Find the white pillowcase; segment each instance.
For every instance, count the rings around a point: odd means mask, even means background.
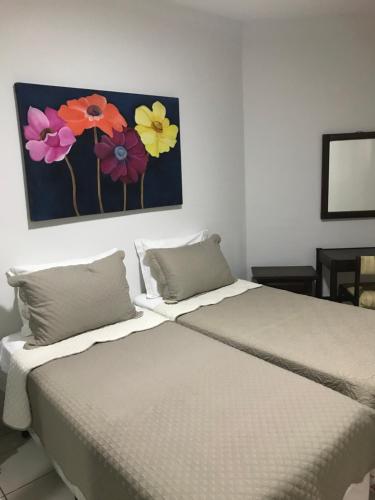
[[[87,264],[95,262],[113,254],[118,251],[116,248],[110,250],[94,256],[80,259],[74,259],[52,263],[33,265],[27,265],[11,267],[6,274],[8,276],[15,276],[52,268],[57,267],[62,267],[74,265]],[[32,334],[29,324],[30,315],[27,304],[21,299],[18,288],[17,290],[17,300],[19,312],[22,320],[23,325],[21,331],[22,336],[27,336]]]
[[[193,234],[188,236],[158,240],[140,239],[134,241],[136,249],[140,262],[141,270],[146,290],[146,295],[148,299],[152,299],[160,297],[156,280],[152,277],[150,267],[145,262],[145,255],[148,250],[158,248],[173,248],[198,243],[207,239],[208,235],[208,230],[203,230],[198,233]]]

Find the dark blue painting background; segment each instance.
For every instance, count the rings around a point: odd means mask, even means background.
[[[144,208],[169,206],[182,204],[181,158],[180,147],[179,100],[175,98],[103,91],[95,89],[80,89],[52,86],[16,83],[15,90],[18,107],[20,130],[24,161],[29,204],[29,214],[32,221],[47,220],[75,216],[72,204],[72,186],[69,172],[65,160],[49,164],[32,161],[25,147],[26,141],[23,134],[23,126],[27,124],[27,112],[30,105],[43,111],[47,107],[57,109],[69,99],[75,99],[97,93],[106,97],[107,101],[113,103],[124,117],[130,127],[135,127],[134,114],[136,108],[141,105],[151,108],[153,103],[158,100],[166,107],[171,124],[176,124],[179,128],[176,146],[167,153],[161,154],[159,158],[150,157],[144,181]],[[78,137],[69,154],[69,158],[74,170],[77,184],[77,203],[80,214],[84,215],[100,213],[97,194],[96,171],[96,157],[93,150],[94,144],[93,128]],[[101,174],[102,194],[104,212],[123,211],[123,183],[113,182],[109,176]],[[140,183],[127,185],[127,210],[140,209]],[[99,138],[103,133],[98,129]]]

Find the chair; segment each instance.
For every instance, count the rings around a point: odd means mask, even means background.
[[[361,256],[356,258],[355,282],[348,284],[341,284],[339,288],[339,293],[340,301],[349,301],[357,306],[370,309],[375,309],[375,282],[362,280],[365,275],[367,280],[371,277],[375,278],[375,256]]]

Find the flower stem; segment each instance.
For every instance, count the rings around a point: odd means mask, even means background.
[[[141,179],[140,190],[141,208],[144,209],[144,180],[145,174],[142,174]]]
[[[65,160],[67,164],[71,176],[72,186],[72,200],[73,206],[76,216],[80,216],[80,214],[77,206],[76,191],[76,184],[75,175],[71,164],[68,158],[68,156],[65,156]]]
[[[124,181],[123,186],[123,210],[126,211],[127,207],[127,185]]]
[[[100,164],[100,160],[101,159],[97,158],[97,191],[99,206],[101,214],[102,213],[104,213],[103,203],[102,199],[101,188],[101,181]],[[94,143],[97,144],[98,140],[97,127],[93,127],[94,133]]]

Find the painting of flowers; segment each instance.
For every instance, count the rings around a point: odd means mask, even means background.
[[[182,205],[182,197],[179,107],[178,98],[85,89],[19,83],[15,85],[28,202],[30,221],[41,221],[80,216]]]

